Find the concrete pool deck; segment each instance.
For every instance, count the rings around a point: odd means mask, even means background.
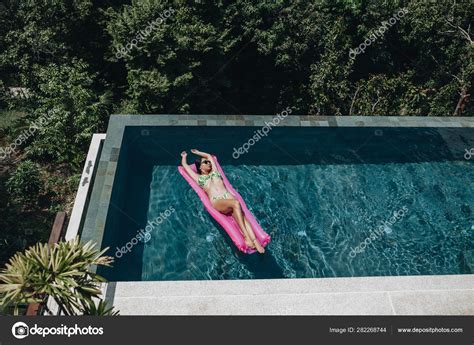
[[[104,287],[106,299],[118,309],[122,315],[348,315],[474,315],[474,275],[447,275],[445,276],[414,276],[294,279],[250,280],[133,282],[113,282]]]
[[[474,273],[464,275],[327,278],[252,280],[203,281],[153,281],[111,282],[103,285],[104,295],[123,315],[295,315],[301,314],[310,315],[474,315]],[[125,126],[264,126],[266,121],[270,121],[276,116],[210,115],[113,115],[102,148],[90,146],[96,158],[88,156],[88,161],[93,161],[92,169],[97,169],[92,183],[83,186],[88,190],[80,193],[90,195],[90,204],[79,203],[81,217],[68,227],[68,239],[80,234],[83,241],[93,240],[101,246]],[[425,117],[374,117],[288,116],[282,126],[321,127],[424,127],[445,128],[474,127],[474,118],[458,117],[435,118]],[[88,176],[83,175],[81,181]]]

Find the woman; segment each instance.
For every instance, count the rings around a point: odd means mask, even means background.
[[[265,249],[261,245],[257,239],[250,223],[245,216],[238,200],[226,189],[221,176],[211,155],[207,153],[201,152],[193,148],[191,152],[201,157],[194,162],[198,173],[194,172],[187,163],[187,154],[185,150],[181,154],[183,167],[186,171],[199,185],[207,194],[213,207],[220,212],[224,214],[232,213],[233,217],[239,226],[246,243],[250,248],[254,248],[260,253],[264,253]]]

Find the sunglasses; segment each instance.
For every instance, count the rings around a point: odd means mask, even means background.
[[[204,160],[200,163],[202,164],[206,164],[209,165],[212,163],[208,160]]]

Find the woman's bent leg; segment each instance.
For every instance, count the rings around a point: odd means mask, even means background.
[[[246,218],[244,214],[240,204],[238,200],[232,199],[223,199],[215,202],[214,207],[219,210],[220,209],[216,207],[226,206],[232,208],[232,214],[234,218],[237,222],[241,230],[244,235],[245,239],[247,245],[252,248],[256,248],[259,253],[264,253],[265,251],[264,249],[258,241],[252,228],[250,222]]]
[[[241,211],[239,202],[234,199],[223,199],[221,200],[216,200],[213,205],[214,208],[220,212],[226,214],[232,211],[232,215],[236,221],[244,237],[246,243],[249,247],[254,248],[252,237],[248,232],[247,228],[244,222],[244,218]]]

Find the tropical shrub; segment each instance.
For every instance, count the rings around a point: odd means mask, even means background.
[[[100,298],[100,283],[105,282],[103,278],[91,270],[91,265],[99,265],[110,266],[113,259],[107,256],[102,256],[108,248],[101,251],[97,250],[91,241],[83,245],[77,237],[75,240],[51,245],[38,243],[25,251],[16,253],[9,261],[4,269],[0,271],[0,304],[4,309],[12,305],[17,311],[19,306],[26,303],[40,302],[47,313],[51,313],[46,304],[46,297],[50,295],[57,304],[61,313],[65,315],[94,315],[101,314],[114,315],[118,313],[107,306]]]
[[[41,171],[39,166],[35,163],[29,160],[26,160],[19,163],[15,170],[7,181],[6,184],[8,192],[16,202],[24,206],[29,206],[34,207],[38,206],[38,201],[42,188]]]

